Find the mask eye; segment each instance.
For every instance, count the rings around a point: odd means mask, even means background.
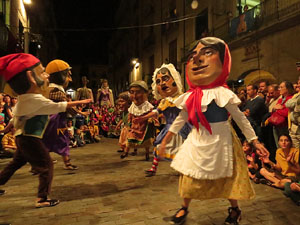
[[[170,80],[170,76],[166,75],[162,76],[161,80],[162,78],[162,81],[166,82]]]

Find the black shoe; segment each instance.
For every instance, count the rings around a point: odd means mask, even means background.
[[[272,182],[264,178],[261,178],[260,180],[259,178],[259,182],[262,184],[269,185],[267,186],[272,186]]]
[[[173,215],[171,220],[170,223],[170,224],[181,225],[185,222],[186,218],[186,216],[187,216],[189,212],[188,213],[188,209],[187,207],[183,207],[181,208]],[[180,216],[181,217],[176,217],[176,215],[182,210],[184,211],[184,215]]]
[[[147,172],[145,177],[151,177],[156,175],[156,171],[149,171]]]
[[[146,170],[144,171],[146,174],[151,173],[154,171],[151,169]]]
[[[123,158],[128,157],[128,152],[126,152],[120,155],[121,160],[122,159],[125,159]]]
[[[40,173],[34,169],[30,169],[32,170],[28,171],[32,173],[32,175],[36,175]],[[1,225],[1,224],[0,223],[0,225]]]
[[[230,207],[229,206],[228,211],[229,214],[224,223],[225,225],[229,225],[231,224],[236,225],[240,224],[238,223],[241,219],[241,210],[237,207]],[[231,217],[231,215],[233,211],[234,211],[236,215],[233,217]]]
[[[119,149],[118,151],[117,149],[117,152],[122,153],[125,151],[123,149]]]
[[[0,195],[4,195],[6,191],[1,189],[0,190]]]

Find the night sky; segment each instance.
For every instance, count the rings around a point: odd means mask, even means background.
[[[104,1],[80,0],[53,0],[54,12],[56,17],[57,29],[56,33],[59,45],[58,58],[62,58],[73,64],[78,63],[87,63],[85,62],[101,64],[107,64],[108,58],[108,43],[112,30],[104,30],[107,28],[114,28],[113,20],[117,2],[116,0]]]

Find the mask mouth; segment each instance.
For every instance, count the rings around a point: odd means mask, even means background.
[[[193,71],[197,71],[208,67],[208,65],[203,65],[205,66],[193,67],[192,69]]]
[[[164,91],[166,91],[168,88],[168,86],[164,85],[163,85],[161,89]]]

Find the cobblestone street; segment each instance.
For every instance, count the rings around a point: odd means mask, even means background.
[[[3,188],[8,192],[1,197],[0,214],[0,223],[10,223],[14,225],[115,225],[123,224],[138,225],[153,225],[168,224],[168,218],[180,207],[181,201],[177,193],[177,184],[178,176],[169,166],[169,162],[161,162],[156,177],[145,177],[144,170],[150,168],[151,163],[144,160],[144,150],[139,150],[138,156],[130,156],[124,160],[120,159],[119,155],[116,151],[118,148],[116,139],[103,139],[100,143],[88,145],[84,147],[71,150],[72,162],[80,167],[76,172],[64,170],[62,159],[57,155],[51,154],[58,161],[55,165],[51,198],[58,198],[61,202],[57,207],[37,209],[33,206],[37,190],[38,179],[29,172],[31,166],[27,165],[19,170]],[[300,224],[300,208],[284,196],[281,191],[261,184],[253,184],[258,197],[251,201],[241,201],[242,215],[242,220],[240,224],[264,224],[277,225]],[[201,225],[223,224],[227,214],[228,201],[223,199],[216,200],[192,201],[186,225],[202,224]],[[0,159],[0,170],[11,160],[7,159]]]

